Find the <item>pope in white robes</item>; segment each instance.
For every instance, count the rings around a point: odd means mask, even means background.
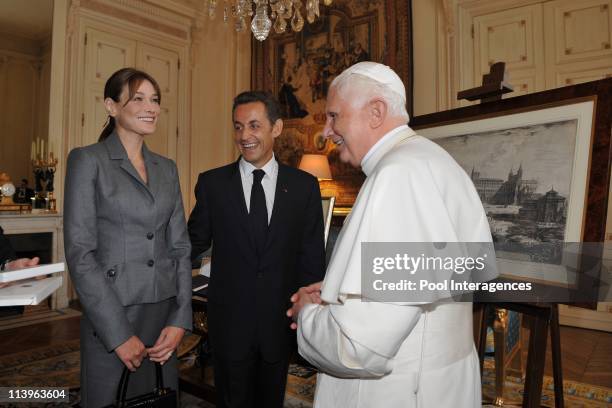
[[[361,167],[367,177],[337,240],[322,286],[303,288],[293,297],[294,307],[287,314],[296,318],[299,353],[319,369],[314,404],[315,408],[472,408],[481,406],[481,387],[478,357],[474,346],[471,303],[365,302],[361,300],[361,242],[492,242],[485,212],[472,182],[463,169],[438,145],[416,134],[406,125],[405,88],[396,73],[382,64],[363,62],[350,67],[334,80],[329,91],[326,109],[328,118],[324,134],[336,144],[342,160]]]

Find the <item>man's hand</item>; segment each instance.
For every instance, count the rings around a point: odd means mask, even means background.
[[[143,359],[146,355],[146,349],[144,345],[141,341],[137,336],[131,336],[127,341],[123,343],[115,349],[115,352],[120,359],[130,371],[135,372],[138,367],[140,367],[141,363]]]
[[[311,303],[318,304],[323,304],[320,296],[322,281],[320,281],[299,289],[296,293],[292,295],[290,299],[293,304],[291,309],[287,310],[287,316],[292,318],[294,321],[290,324],[291,329],[297,329],[297,323],[296,323],[299,313],[304,306]]]
[[[23,258],[17,259],[7,263],[5,269],[8,271],[12,270],[16,270],[37,265],[39,262],[39,257],[35,257],[31,259],[29,258]]]
[[[154,346],[148,349],[147,350],[150,360],[155,362],[159,362],[163,365],[172,355],[172,354],[177,348],[185,332],[185,329],[172,326],[166,326],[161,332]]]
[[[31,258],[33,259],[27,258],[22,258],[6,263],[5,268],[6,271],[17,270],[37,265],[40,262],[38,257]],[[15,282],[8,282],[4,283],[0,283],[0,288],[6,287],[11,285]],[[41,279],[46,277],[46,274],[41,276],[37,276],[36,279]]]

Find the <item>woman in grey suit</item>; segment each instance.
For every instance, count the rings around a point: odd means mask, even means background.
[[[160,90],[155,80],[144,72],[126,67],[114,73],[105,84],[104,103],[109,116],[109,121],[96,144],[72,150],[68,158],[65,194],[64,237],[68,267],[84,312],[81,321],[81,405],[88,408],[104,406],[113,402],[123,367],[135,372],[130,376],[128,397],[151,391],[155,383],[154,361],[162,363],[165,385],[178,390],[176,349],[185,331],[192,327],[190,243],[187,233],[176,164],[172,161],[149,151],[144,142],[145,137],[154,132],[160,112]]]

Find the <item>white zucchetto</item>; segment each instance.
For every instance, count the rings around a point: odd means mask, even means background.
[[[379,83],[384,84],[390,89],[401,96],[405,102],[406,98],[406,94],[405,87],[402,81],[395,71],[394,71],[388,66],[379,63],[368,61],[364,61],[353,65],[347,68],[341,75],[346,75],[357,74],[365,76]]]

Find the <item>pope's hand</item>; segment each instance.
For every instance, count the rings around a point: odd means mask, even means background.
[[[297,329],[297,325],[296,320],[302,308],[308,304],[322,304],[321,296],[321,290],[322,280],[305,287],[301,287],[298,291],[292,295],[290,299],[293,304],[286,314],[294,320],[290,326],[293,330]]]

